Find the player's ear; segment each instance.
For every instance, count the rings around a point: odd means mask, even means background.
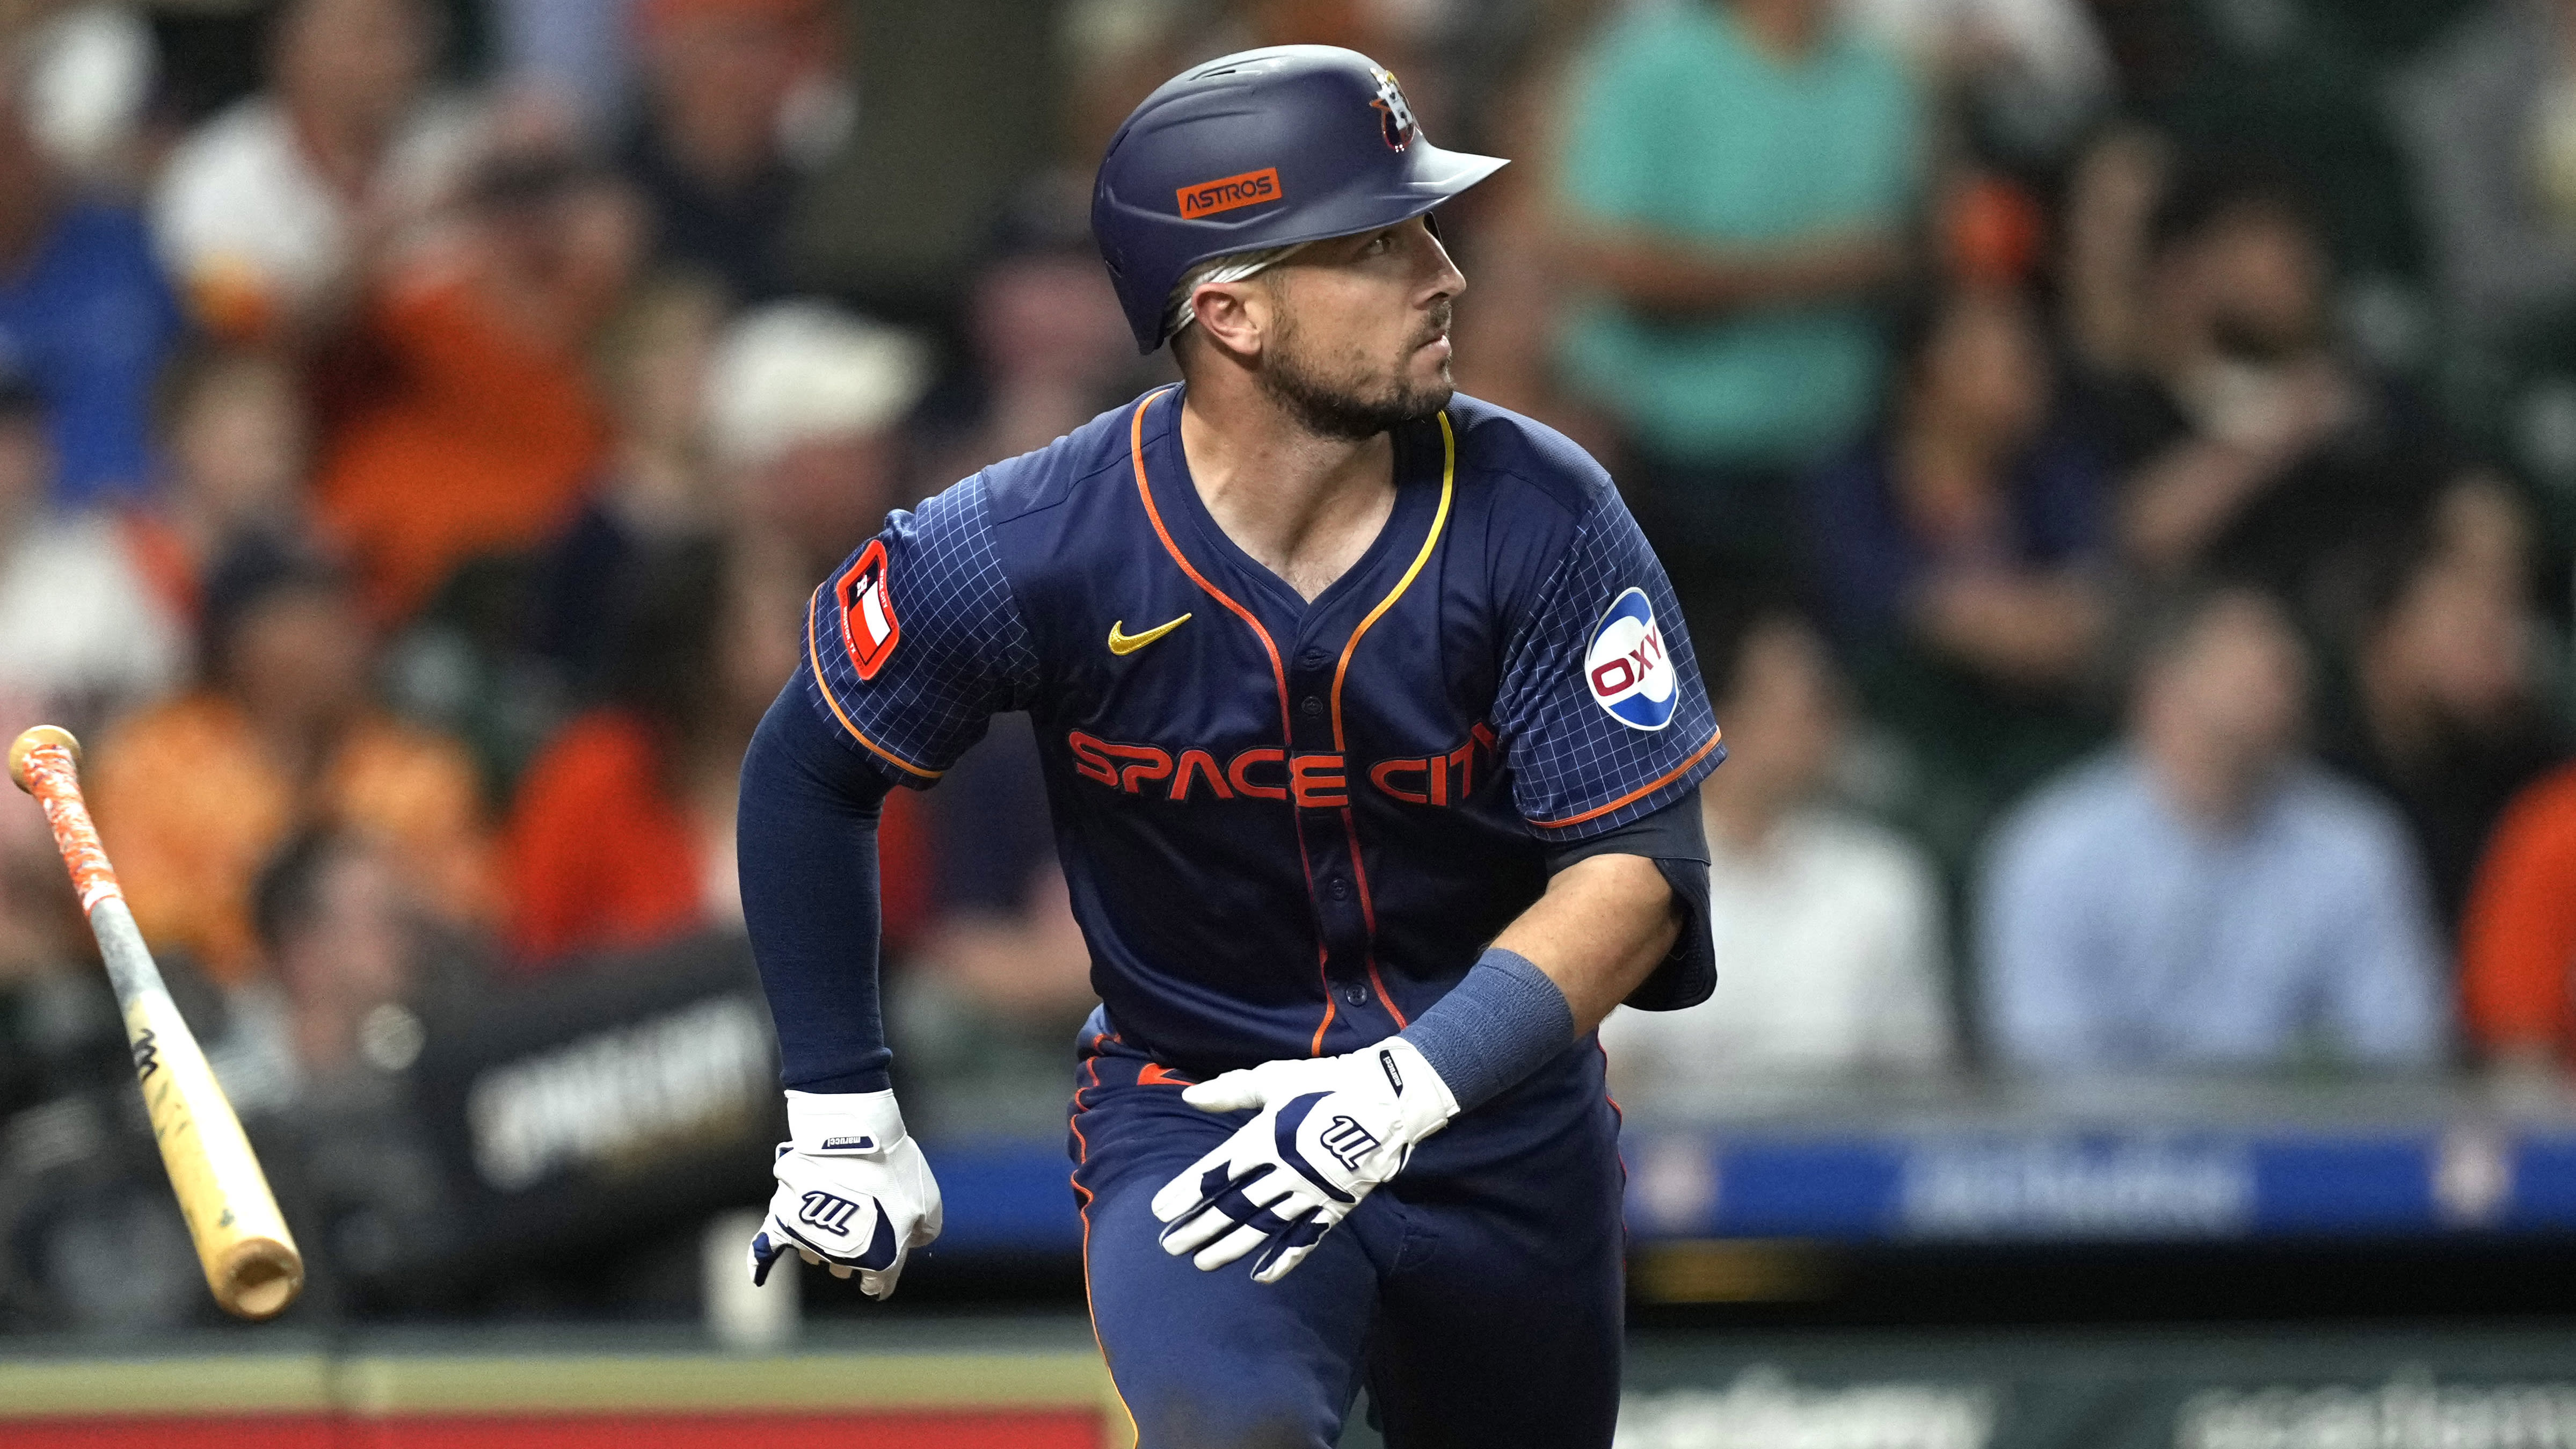
[[[1266,290],[1251,281],[1203,284],[1192,293],[1191,303],[1198,327],[1209,343],[1242,363],[1258,358],[1274,319]]]

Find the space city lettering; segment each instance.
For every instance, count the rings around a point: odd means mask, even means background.
[[[1303,808],[1343,808],[1361,782],[1384,797],[1409,805],[1447,807],[1464,802],[1477,786],[1481,769],[1488,774],[1499,754],[1492,728],[1479,722],[1456,748],[1428,755],[1381,760],[1358,770],[1339,752],[1286,750],[1267,746],[1243,749],[1222,761],[1209,749],[1111,741],[1078,729],[1067,733],[1066,744],[1078,774],[1122,793],[1185,803],[1197,798],[1287,800]]]

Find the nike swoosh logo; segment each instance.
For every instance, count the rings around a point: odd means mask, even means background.
[[[1123,656],[1134,652],[1158,640],[1187,622],[1194,616],[1190,612],[1138,634],[1128,635],[1123,632],[1123,619],[1114,623],[1108,635],[1107,644],[1113,654]]]

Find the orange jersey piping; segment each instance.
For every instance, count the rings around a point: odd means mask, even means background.
[[[1077,1089],[1068,1124],[1078,1143],[1077,1165],[1070,1177],[1071,1185],[1080,1197],[1079,1212],[1083,1227],[1081,1251],[1087,1315],[1092,1321],[1096,1346],[1101,1353],[1104,1369],[1122,1411],[1128,1418],[1132,1437],[1140,1436],[1141,1431],[1119,1385],[1097,1325],[1096,1311],[1093,1307],[1089,1257],[1091,1226],[1088,1210],[1096,1195],[1080,1181],[1079,1173],[1087,1163],[1087,1137],[1080,1128],[1079,1118],[1087,1108],[1081,1090]],[[1099,1087],[1096,1052],[1101,1040],[1095,1039],[1093,1057],[1085,1063],[1094,1090]]]
[[[1650,794],[1687,772],[1719,744],[1723,731],[1713,728],[1711,738],[1680,765],[1660,778],[1612,801],[1576,815],[1553,821],[1532,821],[1532,825],[1544,829],[1561,828],[1581,823],[1614,811]]]

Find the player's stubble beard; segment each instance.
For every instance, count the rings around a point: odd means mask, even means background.
[[[1305,429],[1319,437],[1358,441],[1437,415],[1455,395],[1448,360],[1442,360],[1436,386],[1417,386],[1410,377],[1410,360],[1420,349],[1449,330],[1453,305],[1444,297],[1431,306],[1422,327],[1411,333],[1390,368],[1372,369],[1364,358],[1350,358],[1337,369],[1308,354],[1294,318],[1283,313],[1275,339],[1255,375],[1261,387]]]

